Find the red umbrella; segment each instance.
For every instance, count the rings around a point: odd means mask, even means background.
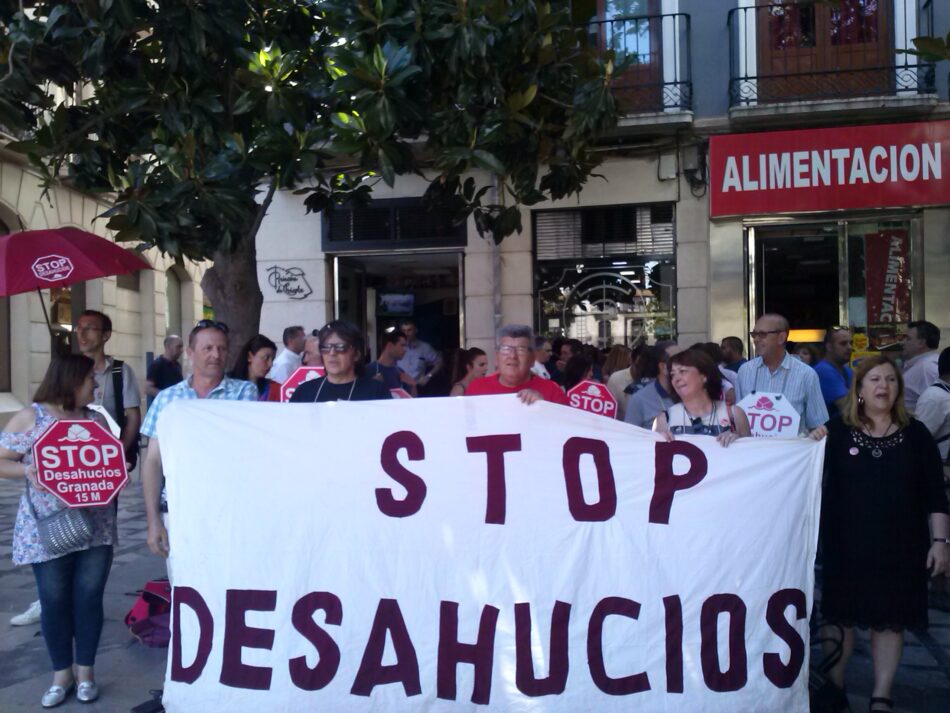
[[[0,297],[55,287],[65,287],[79,282],[151,268],[141,257],[97,235],[73,227],[19,232],[0,237]]]

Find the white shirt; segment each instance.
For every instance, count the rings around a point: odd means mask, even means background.
[[[928,429],[936,440],[943,439],[938,445],[942,459],[946,460],[950,451],[950,384],[941,381],[924,390],[917,402],[915,415]],[[938,384],[947,384],[946,388]]]
[[[297,354],[286,348],[276,357],[267,378],[269,378],[280,383],[285,382],[295,370],[302,365],[302,354]]]
[[[405,355],[396,362],[397,366],[417,381],[424,375],[433,370],[438,362],[439,356],[429,343],[417,339],[413,344],[407,344]]]
[[[939,352],[935,350],[916,356],[904,362],[905,405],[909,412],[915,413],[917,402],[923,392],[939,379],[938,369]]]
[[[551,378],[549,373],[543,363],[535,361],[531,367],[530,372],[542,378],[547,379]]]

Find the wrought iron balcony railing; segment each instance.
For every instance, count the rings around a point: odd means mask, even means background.
[[[890,96],[903,97],[935,93],[935,69],[933,64],[901,51],[912,47],[911,38],[933,33],[933,0],[908,0],[901,4],[888,0],[844,0],[837,5],[806,0],[776,0],[753,7],[734,8],[727,13],[730,42],[730,106],[735,107],[774,103]]]
[[[690,19],[688,14],[676,13],[660,15],[621,17],[592,21],[586,25],[586,36],[590,46],[615,51],[617,68],[613,83],[614,93],[622,112],[627,114],[689,111],[692,107],[692,88],[690,70]]]

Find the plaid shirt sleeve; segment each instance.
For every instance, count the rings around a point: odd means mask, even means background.
[[[248,381],[242,381],[236,400],[245,401],[258,401],[258,396],[257,387],[252,383]]]
[[[169,400],[167,389],[160,392],[153,401],[146,413],[140,428],[140,434],[151,439],[156,437],[158,417],[160,412],[167,404]]]
[[[818,376],[813,370],[804,372],[805,378],[803,386],[805,405],[803,419],[808,429],[812,430],[826,423],[829,419],[829,415],[825,401],[823,397]]]

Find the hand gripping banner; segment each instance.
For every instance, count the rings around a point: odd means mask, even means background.
[[[807,711],[808,639],[824,445],[807,440],[744,439],[725,449],[710,437],[682,437],[669,443],[642,429],[575,409],[544,403],[527,406],[512,396],[303,405],[193,401],[172,404],[162,416],[158,432],[168,489],[173,600],[173,633],[163,699],[168,711],[422,711]]]

